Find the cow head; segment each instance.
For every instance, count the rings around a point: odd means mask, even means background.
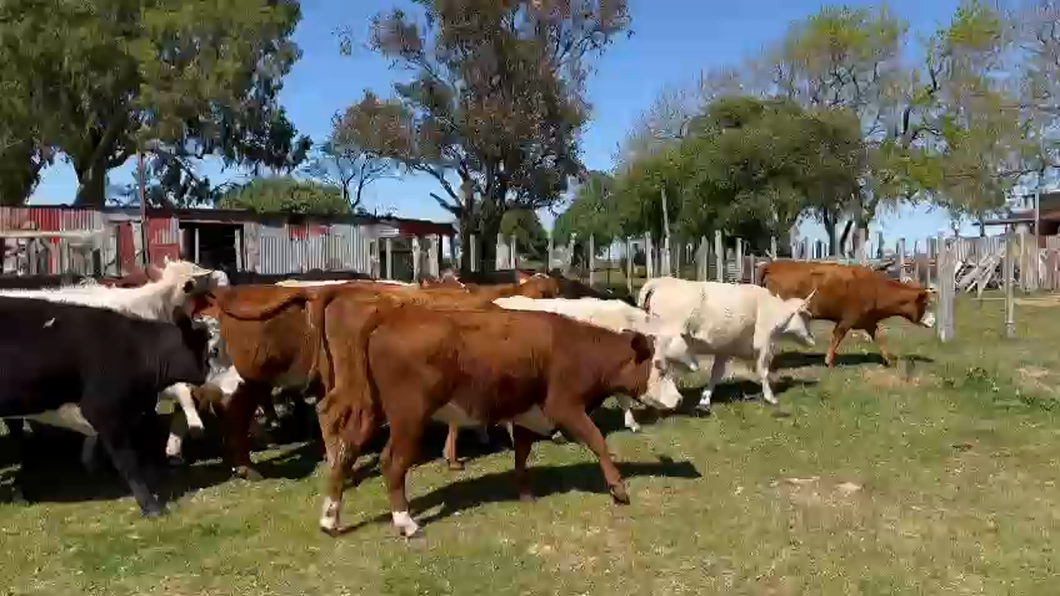
[[[809,323],[812,317],[809,305],[817,291],[815,288],[805,299],[796,298],[784,300],[777,326],[774,331],[791,338],[807,347],[812,347],[816,344],[814,338],[809,328]]]
[[[937,296],[935,290],[931,289],[928,290],[920,289],[912,305],[911,311],[904,316],[913,323],[928,328],[932,328],[935,323],[935,315],[933,311],[933,301]]]
[[[218,285],[227,285],[227,276],[221,272],[216,272],[201,267],[193,262],[184,260],[170,260],[167,255],[164,260],[164,266],[161,270],[159,281],[170,285],[186,295],[198,291],[207,291]],[[215,273],[221,275],[215,277]]]
[[[185,315],[179,315],[174,318],[174,325],[180,334],[166,335],[160,345],[163,360],[166,364],[165,370],[168,384],[182,382],[200,386],[205,383],[209,370],[210,333],[206,325]]]
[[[643,383],[643,370],[647,365],[648,373],[644,392],[640,395],[632,396],[648,405],[665,410],[672,410],[681,402],[682,396],[664,360],[660,359],[658,350],[651,338],[639,332],[629,331],[623,331],[622,335],[630,340],[633,350],[634,358],[632,369],[640,371],[638,375]]]

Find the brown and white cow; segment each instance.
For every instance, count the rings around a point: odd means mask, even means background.
[[[443,288],[421,289],[417,287],[357,281],[308,287],[286,287],[271,285],[232,286],[205,296],[195,313],[219,320],[221,346],[236,373],[224,375],[235,389],[224,398],[222,410],[226,453],[236,476],[257,480],[261,476],[253,469],[250,457],[249,431],[255,409],[268,400],[273,388],[305,389],[314,382],[316,374],[314,367],[319,337],[311,322],[311,309],[322,302],[322,297],[350,293],[367,298],[390,297],[399,302],[426,303],[447,308],[487,308],[495,298],[514,295],[549,297],[556,295],[555,281],[545,276],[506,286],[495,286],[472,292],[463,289]],[[455,470],[461,467],[455,453],[457,427],[450,427],[445,450],[446,459]]]
[[[760,284],[781,298],[804,298],[817,291],[807,308],[812,318],[835,322],[832,339],[825,361],[827,366],[833,367],[837,348],[850,329],[864,330],[876,341],[886,362],[891,364],[892,358],[883,344],[879,324],[883,319],[898,316],[923,327],[933,327],[935,318],[931,308],[931,292],[919,286],[890,279],[864,266],[793,261],[773,261],[761,267]]]
[[[424,429],[432,419],[459,425],[511,421],[513,434],[516,483],[522,500],[533,499],[527,482],[526,461],[536,436],[548,437],[558,425],[595,452],[614,501],[627,504],[630,500],[618,469],[612,461],[603,436],[587,414],[609,396],[621,393],[670,409],[681,399],[674,383],[663,384],[653,364],[654,344],[646,335],[629,331],[618,333],[552,313],[499,310],[450,310],[381,300],[372,306],[339,294],[322,313],[326,349],[321,352],[327,392],[318,408],[330,469],[320,526],[332,536],[338,531],[342,494],[346,476],[366,442],[386,418],[391,432],[381,462],[396,530],[408,537],[419,529],[410,515],[405,488],[406,472],[417,462]]]

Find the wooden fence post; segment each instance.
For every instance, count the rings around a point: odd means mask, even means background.
[[[386,279],[393,280],[393,239],[389,237],[385,239],[385,245],[386,265],[385,269],[386,273]]]
[[[595,280],[595,252],[594,235],[590,233],[588,244],[588,282],[590,287],[594,286]]]
[[[628,293],[632,295],[633,291],[634,263],[634,258],[635,252],[632,240],[628,237],[625,238],[626,254],[626,284]]]
[[[897,243],[897,259],[899,271],[899,280],[901,281],[905,275],[905,238],[900,238]]]
[[[550,231],[548,235],[547,260],[545,267],[545,272],[547,273],[552,270],[553,266],[554,250],[554,241],[553,232]]]
[[[941,315],[938,327],[939,338],[944,343],[953,339],[955,328],[954,322],[955,270],[957,255],[957,239],[943,239],[940,235],[939,258],[939,287],[937,311]]]
[[[697,259],[697,281],[706,281],[708,277],[709,257],[709,247],[706,236],[701,236],[699,251]]]
[[[478,250],[477,244],[478,240],[476,234],[469,235],[469,240],[470,268],[472,272],[477,272],[479,267]]]
[[[860,264],[863,265],[867,264],[868,255],[867,246],[867,230],[863,229],[858,229],[857,240],[857,257]]]
[[[441,246],[441,236],[437,235],[432,235],[429,239],[428,254],[429,274],[434,278],[438,278],[440,275],[440,261],[439,257]]]
[[[776,236],[771,236],[770,243],[770,253],[771,251],[770,258],[775,260],[778,256],[777,250],[778,249]]]
[[[724,247],[722,233],[720,230],[715,230],[714,237],[714,247],[716,267],[716,281],[721,282],[725,282],[724,275],[725,271],[724,260]]]
[[[421,253],[420,240],[418,236],[414,236],[412,239],[412,281],[414,282],[418,281],[420,272],[420,259]]]
[[[644,232],[644,276],[651,280],[655,275],[655,258],[651,255],[654,251],[652,245],[652,232]]]
[[[1005,245],[1005,252],[1003,269],[1004,273],[1005,307],[1006,319],[1006,337],[1012,340],[1015,336],[1014,305],[1013,292],[1014,260],[1012,231],[1006,231],[1004,239]]]
[[[573,257],[575,252],[577,233],[573,232],[570,235],[568,243],[568,247],[564,269],[564,274],[568,275],[571,269],[573,261]]]
[[[736,283],[744,283],[744,257],[743,238],[736,238],[735,245],[736,243]]]

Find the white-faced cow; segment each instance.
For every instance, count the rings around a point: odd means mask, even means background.
[[[696,370],[698,365],[679,329],[668,330],[663,320],[620,300],[588,297],[573,299],[560,298],[552,299],[538,299],[519,296],[494,299],[494,304],[509,310],[551,312],[618,332],[630,330],[654,337],[655,347],[653,361],[657,374],[674,382],[675,364],[680,369]],[[633,399],[625,395],[615,395],[624,412],[624,425],[633,432],[638,432],[640,427],[632,413]]]
[[[344,479],[363,446],[386,417],[391,432],[381,460],[395,527],[407,537],[419,529],[410,514],[405,489],[406,472],[417,462],[425,427],[432,418],[461,426],[509,421],[513,424],[516,481],[521,498],[532,499],[527,480],[526,461],[536,436],[549,436],[558,425],[595,452],[615,502],[629,503],[624,483],[608,452],[604,438],[587,413],[612,394],[623,393],[668,409],[674,407],[681,398],[672,383],[667,391],[653,367],[653,340],[637,332],[617,333],[552,313],[487,310],[451,310],[406,303],[394,307],[392,298],[382,297],[369,301],[348,293],[335,295],[329,305],[317,311],[323,320],[324,344],[322,370],[327,393],[318,408],[330,469],[327,493],[320,522],[322,530],[333,535],[338,529]]]
[[[96,433],[131,490],[144,516],[163,514],[163,507],[151,489],[133,438],[136,428],[155,416],[158,392],[175,383],[203,384],[206,377],[207,333],[186,317],[178,317],[175,324],[130,317],[112,310],[33,299],[0,297],[0,399],[0,418],[29,416],[78,406],[78,412]]]
[[[641,288],[637,303],[648,312],[658,316],[669,324],[681,327],[692,349],[700,353],[713,355],[714,360],[708,385],[701,394],[700,407],[709,409],[713,390],[723,375],[728,359],[737,358],[753,363],[761,382],[764,400],[772,404],[778,403],[769,383],[769,370],[773,356],[773,341],[781,337],[789,337],[806,346],[814,346],[814,339],[808,327],[809,317],[806,306],[813,294],[805,298],[784,300],[773,295],[764,288],[749,284],[729,284],[714,282],[697,282],[665,277],[650,280]]]

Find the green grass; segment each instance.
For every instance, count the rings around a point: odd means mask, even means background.
[[[540,498],[534,505],[512,501],[510,450],[470,460],[465,472],[449,473],[437,458],[412,470],[409,485],[415,516],[425,523],[425,538],[410,545],[392,535],[382,482],[376,475],[347,493],[343,522],[360,527],[335,540],[317,531],[322,466],[304,478],[220,482],[181,497],[162,521],[141,521],[130,498],[62,503],[0,504],[0,591],[16,594],[790,594],[1056,594],[1060,560],[1051,538],[1060,527],[1060,428],[1057,405],[1059,309],[1046,300],[1017,307],[1017,341],[1005,341],[1001,300],[959,302],[957,340],[941,346],[931,332],[893,321],[886,330],[890,348],[902,356],[921,356],[910,378],[865,360],[877,350],[864,338],[849,337],[842,348],[845,365],[826,371],[816,359],[774,374],[791,379],[776,408],[738,397],[756,386],[730,381],[710,418],[675,415],[646,425],[639,436],[621,429],[620,414],[608,408],[596,414],[627,479],[633,505],[612,506],[591,453],[577,445],[538,444],[532,457],[532,482]],[[817,328],[818,346],[827,345],[828,325]]]

